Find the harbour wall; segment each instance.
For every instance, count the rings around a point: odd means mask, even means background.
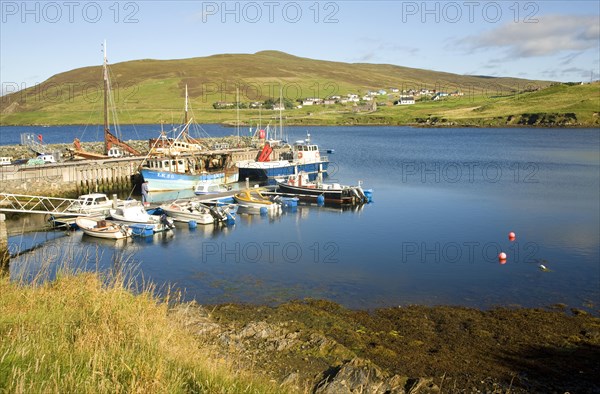
[[[138,174],[138,168],[145,158],[139,157],[126,157],[105,159],[72,161],[32,166],[14,165],[0,166],[0,193],[20,194],[40,196],[73,197],[92,192],[108,192],[131,191],[140,178]],[[231,154],[233,162],[255,159],[259,150],[250,148],[227,151],[205,151],[202,155],[222,154],[227,153]],[[274,161],[278,159],[282,150],[274,150],[272,156]]]

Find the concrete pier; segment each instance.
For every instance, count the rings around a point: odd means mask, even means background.
[[[9,256],[10,258],[8,247],[8,236],[6,224],[6,218],[5,214],[0,214],[0,274],[8,273],[9,263]]]
[[[92,192],[102,192],[106,193],[131,191],[137,178],[138,168],[143,161],[144,157],[126,157],[124,158],[111,158],[95,160],[83,160],[33,166],[14,165],[0,166],[0,192],[5,193],[65,197],[73,197]],[[204,151],[200,156],[216,154],[231,154],[232,163],[244,160],[254,159],[258,153],[258,149],[238,149],[227,151]],[[272,155],[274,160],[279,159],[280,151],[276,150]]]

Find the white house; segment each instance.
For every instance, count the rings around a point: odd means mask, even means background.
[[[415,101],[414,96],[401,96],[399,100],[397,101],[396,105],[410,105],[415,104]]]

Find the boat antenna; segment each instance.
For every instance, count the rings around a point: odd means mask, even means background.
[[[105,154],[109,148],[109,138],[110,130],[109,125],[108,102],[108,80],[107,57],[107,47],[106,40],[104,40],[103,47],[103,79],[104,101],[104,136]]]

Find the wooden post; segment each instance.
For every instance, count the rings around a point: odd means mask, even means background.
[[[9,272],[9,262],[10,256],[8,248],[8,237],[6,225],[5,221],[6,217],[5,214],[0,214],[0,273],[5,274]]]

